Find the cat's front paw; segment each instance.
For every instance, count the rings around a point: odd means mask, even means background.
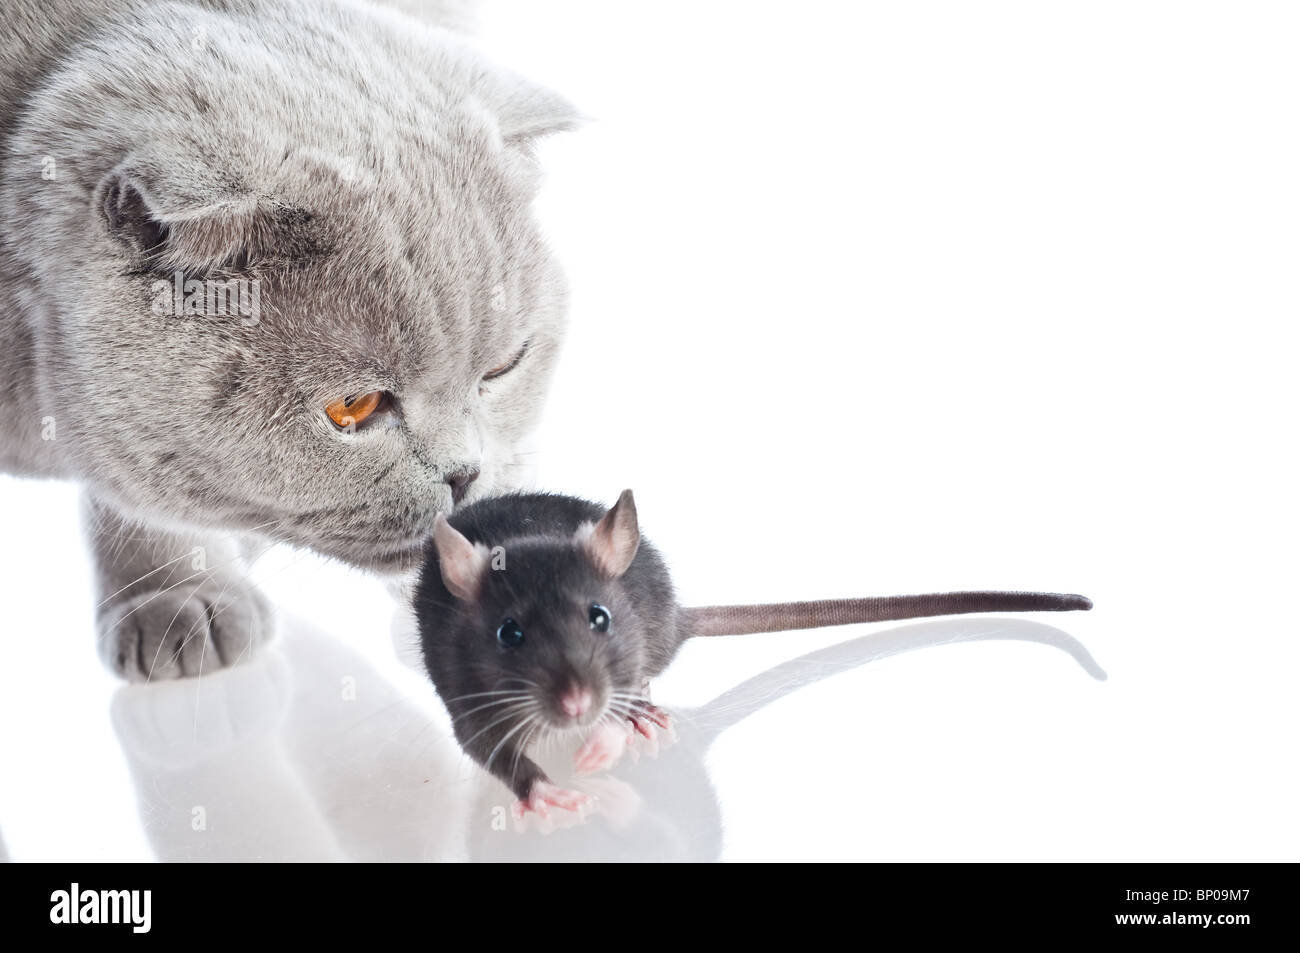
[[[139,682],[192,677],[236,664],[251,655],[273,633],[274,621],[272,611],[263,596],[244,580],[215,577],[196,584],[184,584],[110,601],[100,609],[98,633],[101,655],[112,670],[129,681]]]

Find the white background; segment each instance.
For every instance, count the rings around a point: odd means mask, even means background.
[[[1061,652],[1019,640],[936,646],[848,670],[784,693],[720,735],[704,757],[721,810],[721,858],[1300,860],[1297,680],[1294,330],[1298,241],[1297,16],[1287,3],[491,3],[483,42],[498,59],[565,92],[592,120],[581,130],[544,144],[549,180],[538,209],[574,288],[571,334],[538,440],[540,485],[608,500],[633,486],[646,532],[668,556],[687,602],[756,601],[978,588],[1059,589],[1091,595],[1095,611],[1040,619],[1077,637],[1110,676],[1098,682]],[[138,793],[151,785],[148,769],[129,767],[108,710],[117,688],[93,656],[91,588],[70,486],[3,479],[5,546],[0,547],[0,830],[13,860],[164,857]],[[379,584],[309,556],[275,552],[257,568],[279,605],[358,651],[437,733],[439,710],[424,682],[398,662],[389,634],[394,609]],[[806,651],[894,626],[721,640],[689,646],[656,688],[660,703],[689,712],[747,678]],[[375,809],[362,786],[321,808],[328,822]],[[943,623],[948,639],[1012,630],[987,619]],[[220,675],[194,701],[193,736],[224,692]],[[541,842],[561,856],[568,830]]]

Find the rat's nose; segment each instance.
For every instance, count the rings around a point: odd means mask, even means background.
[[[590,710],[592,702],[592,694],[588,689],[573,687],[560,698],[560,707],[569,717],[579,718]]]
[[[468,491],[469,486],[481,475],[479,469],[471,467],[457,472],[447,476],[445,481],[451,488],[454,503],[459,504],[463,499]]]

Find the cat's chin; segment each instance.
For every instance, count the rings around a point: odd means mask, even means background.
[[[358,559],[354,556],[351,561],[370,571],[389,576],[401,576],[412,572],[422,565],[426,557],[426,544],[422,543],[417,545],[395,550],[377,551]]]

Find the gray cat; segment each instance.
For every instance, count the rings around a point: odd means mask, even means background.
[[[566,292],[529,212],[539,176],[530,146],[537,137],[573,126],[576,114],[565,100],[495,66],[448,27],[461,23],[459,5],[432,5],[432,19],[348,0],[3,0],[0,23],[0,368],[10,399],[0,425],[0,471],[82,481],[99,585],[98,634],[103,659],[128,680],[180,677],[232,664],[248,654],[273,631],[270,608],[244,575],[245,559],[261,541],[289,542],[374,571],[397,573],[413,566],[438,512],[511,485],[520,442],[535,422],[562,336]]]

